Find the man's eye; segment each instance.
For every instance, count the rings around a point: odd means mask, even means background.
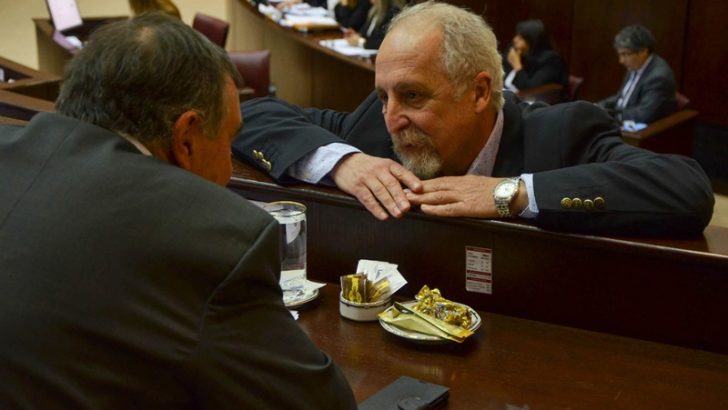
[[[412,100],[419,98],[419,93],[412,91],[410,91],[406,93],[406,95],[407,99]]]

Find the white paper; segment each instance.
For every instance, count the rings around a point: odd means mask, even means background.
[[[367,277],[367,279],[373,283],[378,281],[384,278],[388,279],[390,286],[390,291],[384,297],[385,299],[389,297],[406,284],[407,282],[397,269],[398,265],[382,261],[360,260],[357,266],[356,273],[364,273]]]
[[[374,49],[365,49],[357,46],[353,46],[348,43],[346,39],[336,39],[332,40],[322,40],[318,43],[323,46],[331,49],[339,53],[347,56],[370,57],[377,54],[378,50]]]

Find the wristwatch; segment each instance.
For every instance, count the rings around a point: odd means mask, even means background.
[[[494,189],[493,194],[496,210],[500,218],[509,218],[515,216],[510,213],[510,205],[518,193],[521,179],[520,177],[511,177],[503,180],[496,185]]]

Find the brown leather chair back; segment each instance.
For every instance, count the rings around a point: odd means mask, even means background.
[[[254,97],[261,97],[271,95],[270,70],[270,50],[259,50],[257,51],[232,51],[228,53],[231,60],[238,70],[244,81],[244,86],[254,89]]]
[[[585,78],[572,75],[569,75],[568,88],[568,97],[570,101],[577,101],[580,89]]]
[[[690,100],[684,95],[678,92],[676,92],[675,97],[676,101],[676,105],[677,111],[680,111],[684,109],[690,104]]]
[[[222,48],[225,47],[229,29],[229,23],[214,17],[205,14],[197,13],[194,17],[192,27],[196,30],[204,35],[213,43]]]

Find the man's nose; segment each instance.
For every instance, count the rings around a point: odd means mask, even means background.
[[[383,106],[383,113],[386,125],[389,132],[391,134],[397,133],[405,128],[409,125],[409,121],[402,108],[395,99],[389,99]]]

